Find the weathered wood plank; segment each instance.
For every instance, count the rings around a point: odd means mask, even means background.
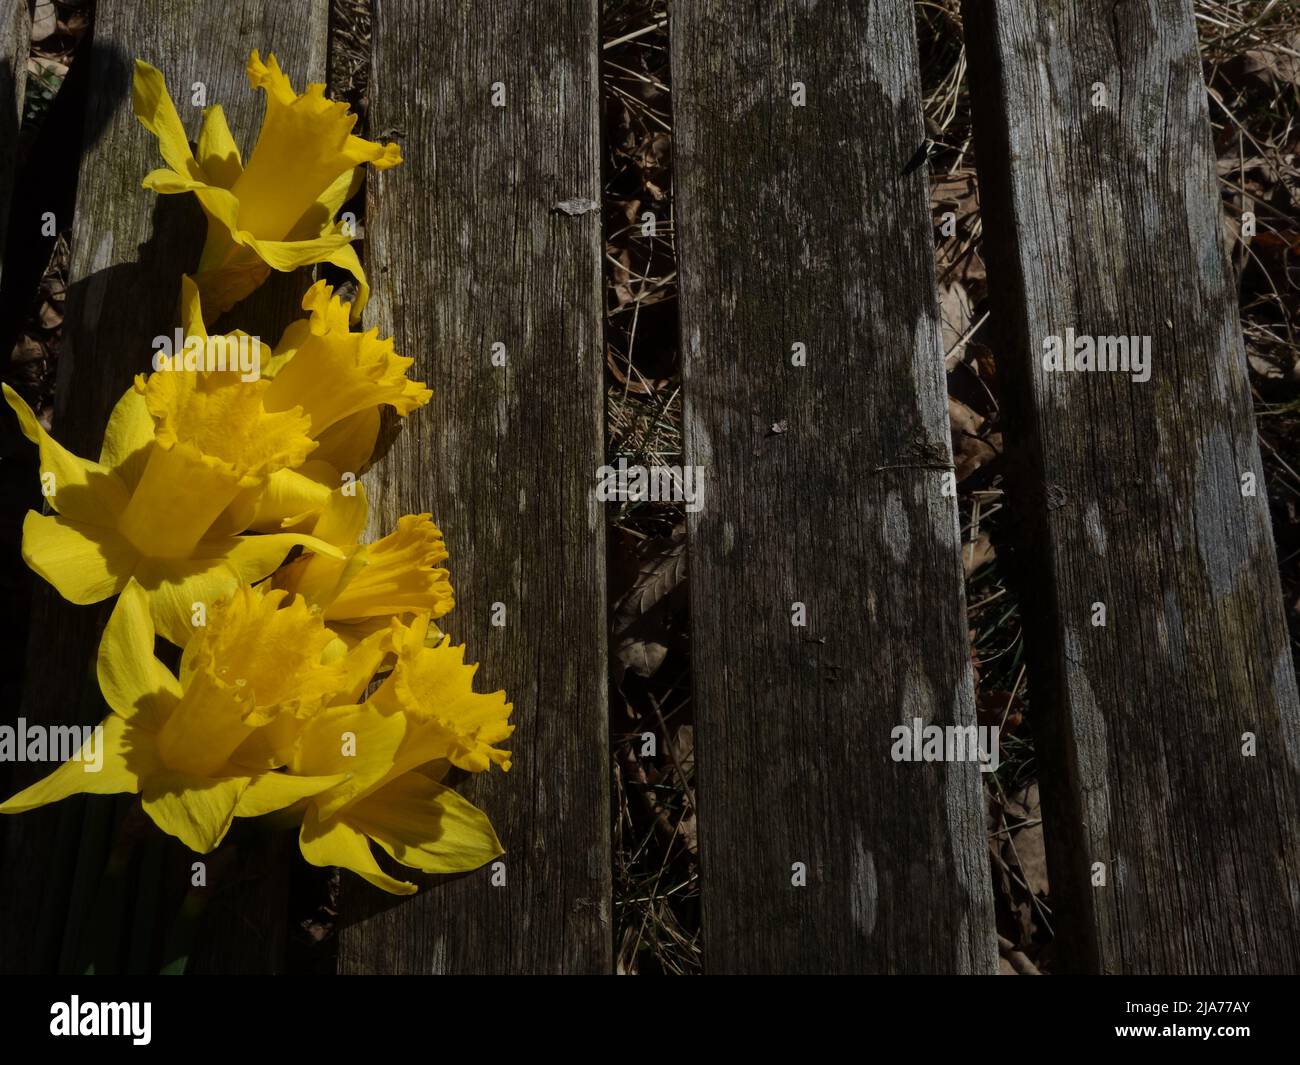
[[[994,971],[996,959],[979,770],[973,765],[892,761],[891,729],[919,717],[938,726],[975,724],[954,498],[941,492],[951,460],[924,165],[915,166],[924,138],[910,2],[742,5],[692,0],[674,8],[677,224],[688,462],[706,467],[705,504],[688,523],[700,802],[705,966],[712,971]],[[794,862],[807,866],[807,887],[791,886]],[[807,610],[806,627],[793,625],[796,602]],[[806,366],[794,365],[794,344],[806,347]],[[794,106],[796,82],[804,86],[806,106]]]
[[[375,288],[373,322],[393,335],[435,393],[431,405],[408,419],[385,461],[368,476],[375,532],[388,532],[402,512],[431,511],[446,535],[457,605],[444,626],[480,663],[479,684],[505,688],[515,705],[514,768],[474,779],[462,789],[489,814],[505,846],[506,885],[494,888],[487,868],[395,904],[348,876],[339,953],[343,972],[604,971],[611,969],[604,524],[593,490],[603,453],[600,211],[571,216],[552,209],[561,200],[600,197],[596,0],[530,6],[498,0],[378,0],[372,34],[371,130],[400,138],[406,163],[371,179],[367,228],[368,262]],[[504,627],[492,625],[493,603],[504,604]],[[492,348],[504,344],[506,365],[493,365]]]
[[[0,252],[4,250],[17,154],[17,146],[25,99],[26,62],[30,48],[30,15],[27,0],[0,0]]]
[[[1004,334],[1000,365],[1013,375],[1018,408],[1009,430],[1028,458],[1019,498],[1026,545],[1035,553],[1029,633],[1038,671],[1032,674],[1054,906],[1064,968],[1098,972],[1294,972],[1300,964],[1300,711],[1284,623],[1234,289],[1220,227],[1219,196],[1192,10],[1188,0],[1117,5],[1109,0],[969,0],[965,6],[991,294]],[[1077,335],[1150,337],[1150,375],[1044,369],[1045,338]],[[1247,732],[1257,738],[1254,757],[1242,756]],[[1093,886],[1094,869],[1105,870],[1106,886]]]
[[[138,4],[121,0],[101,0],[96,6],[85,154],[82,161],[73,231],[73,253],[55,415],[55,434],[76,453],[96,456],[109,410],[137,372],[148,369],[154,335],[169,332],[176,322],[181,273],[196,266],[204,235],[203,217],[191,197],[157,197],[141,188],[141,178],[158,164],[156,143],[134,118],[131,105],[131,62],[138,56],[164,72],[190,134],[196,136],[201,108],[188,106],[194,81],[206,84],[208,102],[222,102],[232,129],[248,137],[260,127],[261,94],[248,91],[245,68],[250,48],[275,52],[295,81],[324,80],[327,5],[321,0],[157,0],[144,18]],[[82,928],[82,914],[69,912],[71,900],[95,893],[74,890],[74,873],[95,883],[102,840],[77,856],[85,800],[74,799],[9,821],[0,876],[0,969],[21,972],[48,972],[78,955],[77,944],[63,944],[64,930]],[[105,712],[93,674],[93,655],[110,606],[76,608],[41,583],[34,594],[24,695],[19,712],[28,722],[46,724],[95,723]],[[293,294],[301,280],[276,277],[237,314],[240,326],[271,341],[298,311]],[[239,968],[264,969],[279,965],[267,952],[267,943],[283,943],[283,936],[243,936],[247,952]],[[249,890],[247,909],[269,922],[284,922],[285,897]],[[23,764],[14,774],[14,787],[25,786],[49,767]],[[188,877],[188,864],[174,873]]]

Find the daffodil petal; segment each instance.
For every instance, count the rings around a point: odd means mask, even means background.
[[[102,761],[92,747],[80,745],[76,757],[65,761],[49,775],[0,804],[0,813],[22,813],[76,794],[105,794],[134,793],[139,791],[139,776],[156,768],[156,759],[151,750],[151,738],[116,714],[110,714],[101,724],[102,731],[90,743],[102,745]],[[91,769],[97,762],[101,765],[97,772]]]
[[[289,807],[340,782],[344,777],[340,775],[320,777],[303,777],[281,772],[264,772],[253,776],[248,786],[241,795],[235,810],[235,817],[258,817]]]
[[[148,593],[137,581],[131,579],[121,593],[103,633],[97,654],[97,674],[101,691],[108,705],[124,719],[134,719],[138,713],[142,726],[157,729],[182,695],[180,683],[154,654],[154,627],[151,619]]]
[[[185,647],[195,632],[195,620],[206,621],[206,615],[211,606],[228,595],[242,583],[239,571],[221,558],[197,559],[144,559],[138,566],[135,576],[148,594],[151,616],[158,635],[180,647]]]
[[[111,469],[121,480],[128,492],[133,490],[139,482],[147,463],[149,451],[154,446],[154,424],[142,394],[131,386],[113,407],[105,432],[99,460],[101,466]]]
[[[418,889],[414,884],[397,880],[382,871],[374,857],[367,837],[340,818],[336,818],[322,822],[318,820],[315,811],[309,808],[304,820],[300,834],[300,849],[303,856],[309,863],[321,867],[335,866],[349,869],[377,887],[392,894],[405,895],[414,894]]]
[[[288,762],[291,750],[304,725],[304,719],[287,714],[281,714],[268,724],[255,729],[230,757],[231,765],[259,773],[284,767]],[[195,640],[186,648],[194,646]]]
[[[316,205],[325,219],[332,219],[347,201],[357,194],[364,180],[364,170],[359,167],[341,172],[328,188],[317,198]]]
[[[312,333],[312,321],[308,318],[295,318],[283,331],[273,351],[272,357],[263,367],[262,377],[270,380]]]
[[[188,139],[174,105],[167,91],[164,77],[156,67],[137,59],[135,63],[133,78],[133,104],[135,113],[142,125],[157,137],[160,153],[171,169],[183,176],[202,178],[201,173],[190,149]]]
[[[454,791],[418,773],[407,773],[350,806],[345,815],[348,822],[375,841],[399,863],[430,873],[458,873],[476,869],[505,853],[485,813]]]
[[[198,188],[207,188],[206,183],[184,177],[169,168],[158,168],[148,173],[142,181],[142,187],[148,190],[162,195],[177,194],[194,191]]]
[[[331,816],[368,791],[379,786],[392,771],[408,725],[402,715],[377,713],[355,706],[340,706],[327,709],[306,721],[289,765],[294,773],[304,775],[348,774],[346,780],[315,798],[314,804],[323,819]]]
[[[351,320],[348,311],[348,307],[341,296],[328,281],[322,279],[315,282],[304,295],[301,301],[301,306],[309,315],[308,320],[311,335],[322,335],[333,332],[346,334],[349,330]]]
[[[341,473],[349,473],[358,478],[371,462],[381,427],[381,414],[379,406],[372,406],[342,419],[316,436],[318,447],[312,454],[313,459],[325,462]]]
[[[181,278],[180,309],[181,322],[185,337],[206,338],[208,334],[198,286],[189,275],[183,274]]]
[[[285,240],[268,240],[249,237],[246,233],[242,243],[256,252],[261,259],[273,269],[283,272],[288,272],[302,267],[332,260],[341,248],[349,246],[351,238],[336,229],[331,229],[311,238],[293,241]]]
[[[329,502],[332,492],[339,482],[339,474],[327,464],[310,460],[298,468],[277,470],[268,477],[249,527],[256,531],[272,531],[280,529],[290,519],[301,520],[321,512]]]
[[[324,261],[350,273],[358,284],[357,296],[351,308],[351,318],[353,322],[358,321],[369,300],[371,289],[363,266],[353,244],[348,243],[330,254]]]
[[[373,633],[353,646],[348,648],[342,660],[346,673],[346,679],[333,703],[338,704],[354,704],[361,698],[376,672],[380,669],[384,659],[392,653],[392,638],[390,632],[385,629]]]
[[[196,853],[208,853],[220,843],[232,823],[236,806],[250,779],[246,777],[207,778],[174,771],[165,771],[150,776],[143,781],[143,808],[159,828],[176,838]]]
[[[208,217],[210,224],[216,226],[220,239],[214,242],[211,227],[200,260],[199,271],[214,270],[225,264],[227,258],[241,248],[252,235],[241,231],[239,224],[239,200],[230,190],[206,183],[195,183],[191,187]],[[214,321],[225,308],[214,307],[208,303],[205,292],[204,306],[208,309],[210,319]],[[263,266],[264,275],[267,269]]]
[[[274,585],[296,595],[302,595],[309,603],[318,608],[333,597],[345,574],[350,573],[350,562],[309,554],[293,560],[277,570],[273,577]]]
[[[256,583],[268,576],[277,568],[291,549],[299,545],[310,551],[339,559],[344,555],[339,549],[314,536],[300,533],[274,533],[235,537],[227,541],[206,541],[200,545],[199,552],[219,555],[235,568],[244,583]]]
[[[24,519],[22,556],[30,568],[59,591],[64,598],[79,606],[99,602],[120,592],[138,564],[140,556],[125,539],[111,529],[72,520],[61,515],[40,515],[31,510]]]
[[[205,535],[205,539],[235,537],[248,531],[252,525],[263,493],[266,487],[265,483],[252,485],[241,490],[210,526]]]
[[[342,547],[358,544],[364,532],[368,519],[368,500],[364,485],[359,481],[355,481],[350,485],[351,493],[342,488],[332,492],[313,529],[313,535],[329,543]]]
[[[39,447],[43,491],[52,507],[65,517],[78,521],[110,526],[114,519],[126,507],[129,496],[127,488],[112,470],[95,462],[78,457],[65,449],[47,433],[24,400],[9,385],[3,385],[4,397],[17,416],[24,436]]]
[[[217,104],[205,109],[200,134],[197,144],[199,161],[205,174],[213,184],[229,189],[244,171],[238,147],[231,134],[221,105]]]

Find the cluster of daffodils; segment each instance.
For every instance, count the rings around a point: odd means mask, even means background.
[[[386,168],[401,162],[398,148],[353,137],[354,116],[313,84],[299,96],[274,61],[252,53],[249,82],[267,93],[264,126],[245,166],[219,106],[206,109],[195,153],[157,69],[137,62],[134,83],[135,113],[156,138],[167,168],[149,173],[144,186],[160,193],[194,192],[208,217],[208,234],[196,274],[181,281],[180,315],[187,351],[155,355],[153,374],[139,376],[113,408],[97,462],[74,455],[53,440],[15,391],[3,390],[27,437],[39,447],[43,491],[53,513],[26,515],[22,557],[73,604],[117,599],[98,648],[97,677],[110,712],[98,732],[103,758],[74,758],[1,805],[0,812],[19,813],[77,793],[136,793],[155,824],[201,854],[218,846],[236,817],[294,817],[306,861],[349,868],[385,891],[404,894],[417,889],[380,868],[372,841],[400,864],[426,872],[460,872],[479,867],[502,852],[487,816],[442,782],[450,770],[508,769],[509,705],[503,692],[475,693],[472,666],[435,624],[454,607],[442,535],[428,514],[408,515],[377,542],[361,543],[368,518],[365,491],[354,475],[370,462],[384,406],[404,417],[431,397],[389,339],[352,329],[369,291],[361,265],[336,214],[360,182],[363,164]],[[354,275],[360,296],[350,305],[318,281],[260,373],[186,357],[195,351],[238,350],[245,333],[210,336],[206,327],[270,275],[325,261]],[[155,655],[159,637],[180,649],[176,673]]]

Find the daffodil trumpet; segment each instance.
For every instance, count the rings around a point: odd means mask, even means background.
[[[428,514],[402,516],[393,532],[370,545],[359,542],[367,517],[366,496],[358,485],[359,492],[351,498],[338,495],[330,501],[314,533],[342,550],[343,558],[307,551],[278,569],[273,578],[275,586],[302,596],[321,611],[325,624],[351,646],[375,632],[388,627],[393,620],[409,622],[418,616],[432,622],[453,610],[455,602],[449,571],[440,564],[449,558],[442,534]]]

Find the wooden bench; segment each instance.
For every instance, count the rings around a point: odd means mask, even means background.
[[[704,507],[688,525],[705,967],[711,971],[996,972],[981,773],[973,761],[896,761],[898,726],[973,727],[975,716],[940,343],[912,4],[747,5],[687,0],[674,6],[675,172],[687,463],[705,468]],[[1300,901],[1296,894],[1300,725],[1230,272],[1218,230],[1219,203],[1191,10],[1180,0],[1158,0],[1159,22],[1092,0],[968,0],[966,14],[991,289],[1019,402],[1007,430],[1028,567],[1024,577],[1060,968],[1093,972],[1282,972],[1300,964]],[[561,201],[601,201],[599,6],[375,0],[369,127],[402,142],[405,164],[368,179],[363,250],[375,292],[366,320],[393,336],[436,392],[367,477],[377,533],[403,512],[430,510],[446,534],[458,605],[447,626],[516,705],[515,768],[467,785],[506,845],[505,862],[395,901],[344,874],[339,930],[339,972],[608,972],[612,970],[605,517],[594,491],[605,454],[601,212],[556,210]],[[201,80],[238,130],[251,126],[259,103],[242,87],[248,48],[274,51],[295,81],[323,80],[330,43],[325,3],[244,0],[238,38],[218,0],[162,0],[143,19],[136,3],[98,2],[90,120],[104,127],[82,160],[56,431],[74,451],[93,451],[114,398],[150,357],[149,340],[173,315],[179,275],[197,256],[202,222],[194,205],[139,190],[156,148],[130,114],[129,59],[146,57],[180,88]],[[126,966],[255,973],[285,969],[287,898],[297,859],[289,836],[255,837],[213,876],[254,867],[259,875],[216,891],[193,942],[156,923],[154,912],[185,897],[185,853],[153,841],[123,870],[114,864],[130,801],[78,800],[5,821],[0,879],[0,969],[22,973],[84,968],[107,956]],[[72,607],[44,588],[35,597],[23,714],[30,722],[95,722],[103,712],[88,666],[106,610]],[[1046,337],[1150,336],[1150,376],[1043,370]],[[241,328],[276,337],[306,279],[282,277],[236,311]],[[87,928],[118,932],[88,953]]]

